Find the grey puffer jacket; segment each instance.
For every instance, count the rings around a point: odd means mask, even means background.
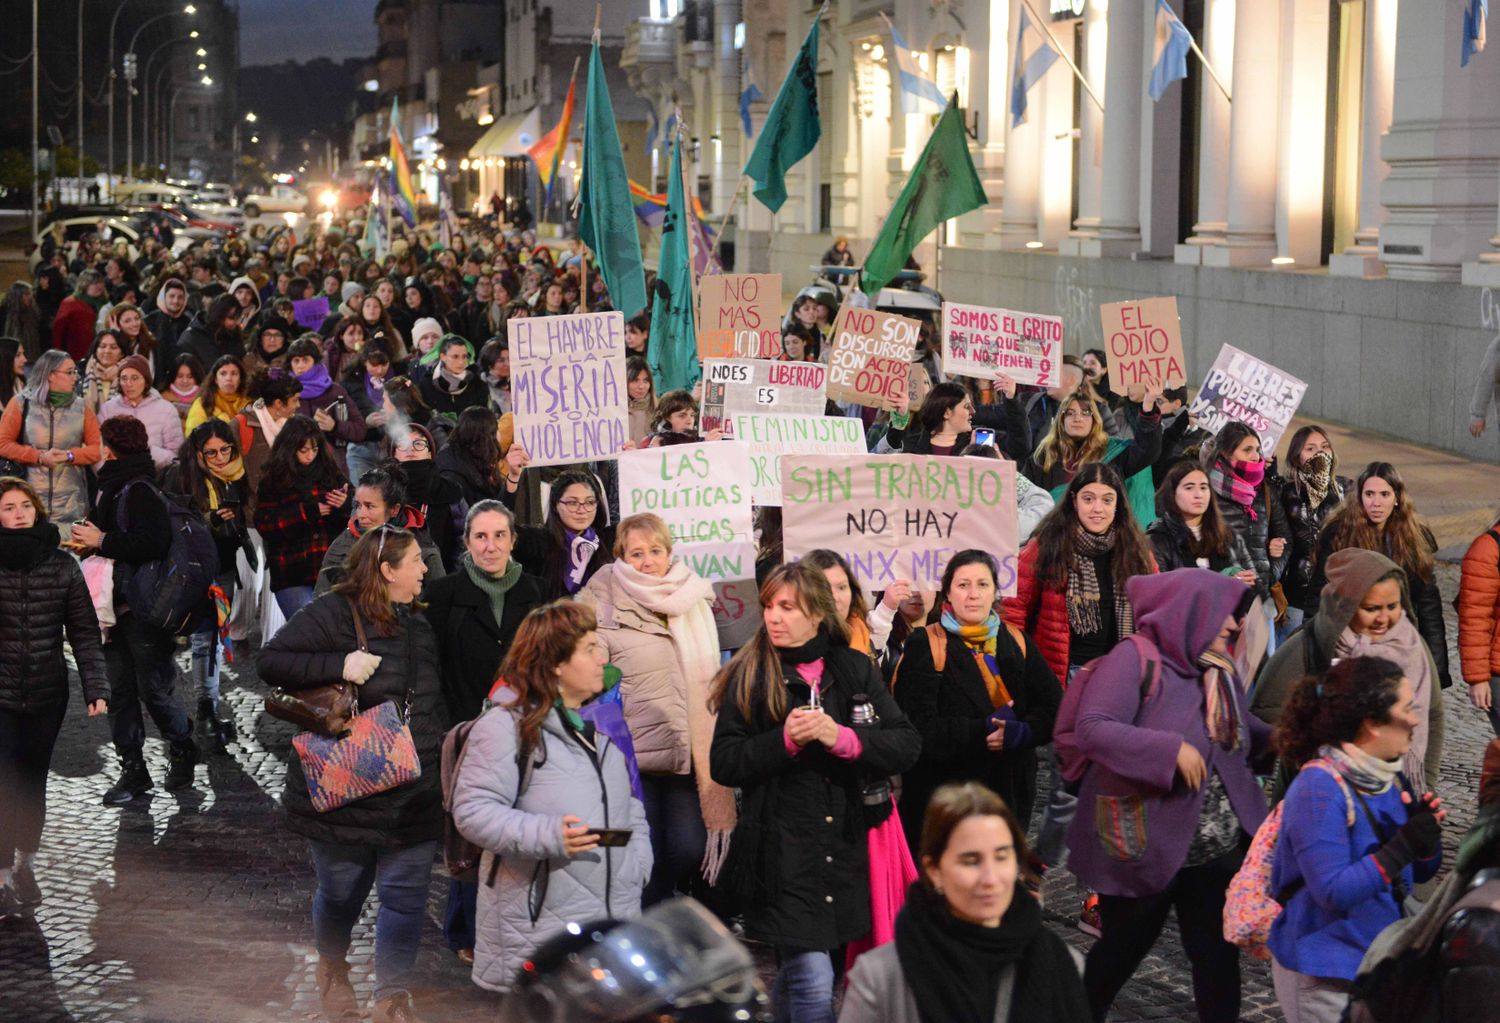
[[[57,547],[58,533],[55,527],[46,524],[27,530],[0,530],[0,709],[19,714],[46,714],[56,712],[68,699],[68,670],[63,651],[64,632],[73,651],[85,697],[90,702],[108,698],[109,692],[97,616],[77,560]]]
[[[473,979],[482,989],[507,992],[525,960],[540,943],[561,932],[568,922],[604,917],[629,918],[640,914],[642,890],[653,863],[644,806],[632,793],[624,753],[603,732],[593,732],[597,752],[592,754],[555,709],[544,721],[540,745],[531,755],[523,789],[519,775],[517,718],[503,706],[485,712],[470,731],[453,794],[453,819],[460,833],[486,850],[480,866]],[[632,829],[627,847],[601,848],[570,858],[564,852],[563,817],[573,815],[591,827]],[[508,688],[497,696],[503,705],[515,699]],[[500,860],[492,883],[488,883],[496,854]]]

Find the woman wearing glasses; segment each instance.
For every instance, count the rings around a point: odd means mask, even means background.
[[[1090,463],[1108,463],[1125,482],[1133,514],[1144,528],[1155,520],[1155,488],[1150,470],[1161,450],[1161,418],[1155,407],[1162,394],[1161,384],[1155,383],[1147,387],[1140,400],[1140,413],[1135,423],[1135,438],[1129,441],[1109,437],[1098,405],[1082,389],[1065,399],[1049,430],[1023,465],[1022,472],[1034,483],[1050,491],[1059,503],[1065,489],[1082,467]]]
[[[283,614],[288,619],[313,599],[314,586],[328,548],[347,518],[348,484],[337,465],[318,425],[305,416],[293,415],[280,427],[259,483],[253,523],[265,542],[272,591]]]
[[[98,418],[77,393],[79,372],[76,361],[65,352],[52,350],[42,353],[31,367],[24,390],[11,399],[0,419],[0,459],[7,459],[25,468],[27,480],[42,499],[49,519],[57,524],[64,541],[70,538],[72,522],[82,519],[91,509],[86,467],[99,462],[102,456]]]
[[[600,568],[613,560],[615,529],[609,522],[608,509],[599,480],[589,472],[570,470],[559,475],[551,485],[546,523],[542,526],[522,527],[516,549],[516,556],[526,571],[541,578],[545,599],[552,600],[576,595]]]

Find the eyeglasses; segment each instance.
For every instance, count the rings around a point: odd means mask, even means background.
[[[233,449],[227,445],[215,447],[205,447],[202,452],[205,457],[211,460],[229,459],[233,453]]]
[[[430,447],[429,443],[424,439],[414,439],[407,445],[402,446],[412,451],[428,451]]]
[[[298,454],[316,454],[320,449],[320,444],[315,441],[311,441],[300,446],[298,450]]]
[[[571,512],[591,512],[596,510],[598,506],[597,500],[592,498],[583,500],[571,499],[567,499],[559,501],[559,505],[567,509]]]
[[[55,370],[53,372],[60,375],[75,377],[80,376],[80,371],[75,366],[65,370],[61,369]]]
[[[1091,413],[1085,410],[1069,409],[1064,412],[1064,419],[1078,419],[1087,420],[1092,419]]]

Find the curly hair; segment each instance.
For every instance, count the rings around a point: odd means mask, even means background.
[[[1316,756],[1320,746],[1355,741],[1365,721],[1386,722],[1396,702],[1400,683],[1405,676],[1402,668],[1393,661],[1375,656],[1343,659],[1322,676],[1310,675],[1298,681],[1282,711],[1272,737],[1273,748],[1288,762],[1299,767]]]

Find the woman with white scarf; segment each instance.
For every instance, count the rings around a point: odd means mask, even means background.
[[[626,517],[617,527],[613,562],[600,568],[577,597],[597,612],[600,638],[622,675],[621,695],[636,754],[653,849],[654,866],[643,896],[643,907],[668,899],[699,870],[712,883],[725,854],[735,822],[734,792],[710,780],[709,755],[716,720],[707,703],[710,684],[720,665],[720,648],[712,609],[713,587],[685,563],[672,557],[672,538],[664,521],[653,513]]]

